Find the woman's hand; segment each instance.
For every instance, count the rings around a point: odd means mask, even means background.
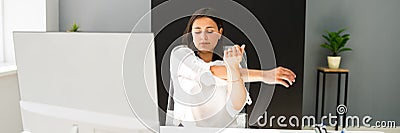
[[[241,45],[243,46],[241,47],[238,45],[234,45],[234,46],[224,51],[224,56],[223,58],[227,66],[227,67],[234,68],[239,67],[239,65],[242,60],[243,55],[244,51],[245,45]]]
[[[234,45],[234,46],[224,51],[224,56],[223,58],[225,63],[227,75],[227,81],[235,81],[242,80],[240,69],[239,65],[242,59],[244,51],[244,47],[246,46],[239,47],[238,45]]]
[[[282,67],[278,67],[271,70],[263,71],[263,77],[262,75],[263,81],[264,83],[269,84],[280,84],[286,87],[287,88],[295,82],[295,80],[296,76],[294,72],[289,69]]]

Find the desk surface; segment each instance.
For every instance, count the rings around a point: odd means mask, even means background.
[[[318,70],[325,72],[329,72],[327,73],[332,72],[332,73],[341,72],[349,72],[349,70],[347,69],[341,69],[343,68],[335,69],[327,68],[323,67],[319,67]]]
[[[161,126],[160,128],[160,132],[163,133],[216,133],[214,132],[223,133],[267,133],[265,132],[272,133],[315,133],[315,131],[313,130],[292,130],[274,129],[253,129],[233,128],[227,128],[223,129],[217,128],[210,128],[192,127],[188,128],[188,127],[185,128],[181,127],[165,126]],[[346,131],[346,133],[383,133],[385,132],[375,131]],[[340,133],[340,131],[327,131],[330,133]]]

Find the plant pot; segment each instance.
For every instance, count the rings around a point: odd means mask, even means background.
[[[340,63],[341,57],[339,56],[329,56],[327,57],[328,63],[328,67],[332,69],[338,69],[340,65]]]

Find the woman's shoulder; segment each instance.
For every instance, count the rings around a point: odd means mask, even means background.
[[[172,50],[172,51],[181,50],[192,50],[186,45],[179,45],[175,46]]]
[[[171,54],[174,54],[172,55],[177,54],[185,54],[185,55],[187,54],[194,53],[192,49],[191,49],[186,45],[180,45],[176,46],[172,49]]]

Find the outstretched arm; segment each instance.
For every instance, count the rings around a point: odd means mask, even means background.
[[[248,69],[242,68],[240,69],[241,77],[242,78],[244,82],[263,82],[267,84],[280,84],[286,87],[288,87],[294,83],[296,77],[295,73],[288,69],[283,67],[279,67],[269,70],[264,70]],[[214,75],[218,77],[226,80],[227,79],[227,75],[226,73],[227,71],[225,66],[211,66],[210,69],[213,74]]]

